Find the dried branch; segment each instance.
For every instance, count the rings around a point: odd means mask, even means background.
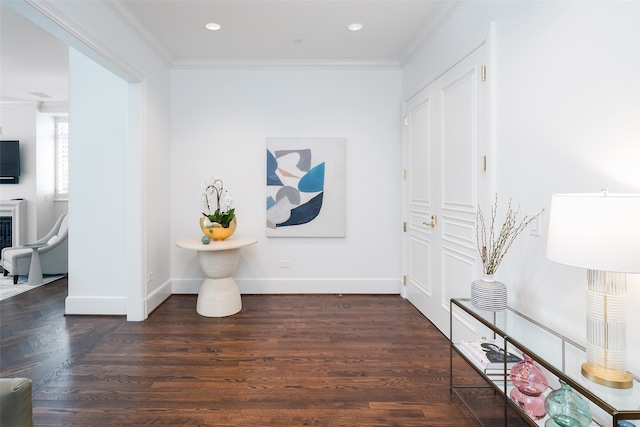
[[[494,204],[491,209],[491,219],[488,237],[484,216],[480,207],[478,207],[476,229],[478,249],[483,266],[483,272],[488,275],[494,275],[502,260],[517,237],[529,224],[543,213],[544,209],[537,213],[531,216],[525,215],[519,223],[517,219],[519,212],[519,206],[515,211],[512,207],[512,202],[510,198],[504,222],[498,234],[496,236],[496,222],[498,207],[498,197],[496,193]]]

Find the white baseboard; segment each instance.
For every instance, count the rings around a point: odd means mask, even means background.
[[[400,279],[369,279],[235,279],[242,294],[369,294],[401,294],[402,286]],[[172,284],[172,294],[197,294],[203,279],[173,279]]]
[[[65,315],[127,315],[127,297],[78,297],[68,296],[65,300]]]
[[[235,279],[242,294],[401,294],[402,288],[401,281],[396,279]],[[78,297],[68,296],[65,301],[65,315],[127,315],[127,297]],[[175,279],[165,283],[150,294],[147,299],[147,314],[159,306],[172,294],[197,294],[203,279]]]
[[[68,296],[65,300],[65,315],[127,315],[128,301],[126,297],[76,297]],[[171,294],[171,281],[167,281],[162,285],[151,293],[147,298],[147,315],[164,302]]]
[[[158,288],[151,293],[147,298],[147,302],[146,306],[147,310],[147,315],[150,313],[163,303],[166,299],[170,297],[172,293],[172,288],[171,281],[167,281]]]

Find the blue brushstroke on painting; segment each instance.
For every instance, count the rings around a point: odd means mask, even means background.
[[[298,184],[298,188],[301,192],[305,192],[307,193],[323,191],[324,187],[325,163],[323,162],[313,168],[306,174],[301,178]]]
[[[277,161],[271,152],[267,149],[267,171],[266,175],[267,179],[267,185],[284,185],[276,174],[277,167],[278,165]]]
[[[278,227],[300,225],[310,222],[318,216],[322,207],[323,197],[323,193],[320,193],[304,204],[292,209],[290,218],[285,222],[276,225]]]
[[[274,204],[275,206],[275,201],[272,196],[268,196],[266,201],[267,203],[267,210],[273,206]]]

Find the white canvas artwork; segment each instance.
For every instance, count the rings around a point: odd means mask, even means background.
[[[346,138],[267,138],[267,174],[266,178],[267,198],[267,221],[266,228],[268,237],[344,237],[346,233]]]

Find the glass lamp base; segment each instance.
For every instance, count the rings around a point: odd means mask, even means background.
[[[607,387],[619,389],[628,389],[633,387],[633,377],[628,373],[615,370],[601,368],[587,363],[583,363],[581,370],[583,376],[588,379],[596,383]]]

